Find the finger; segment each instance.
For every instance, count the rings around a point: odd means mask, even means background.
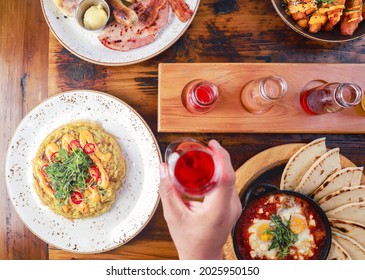
[[[224,204],[229,203],[233,196],[238,195],[236,190],[235,183],[236,178],[234,170],[232,166],[230,156],[228,152],[215,140],[211,140],[208,146],[214,154],[221,170],[221,179],[217,186],[207,195],[204,201],[206,203],[219,203]]]
[[[184,201],[184,203],[189,210],[189,211],[194,212],[199,211],[202,207],[202,202],[198,201],[197,201],[188,200]]]
[[[165,163],[160,163],[160,184],[159,191],[163,208],[164,215],[166,220],[174,219],[176,217],[180,216],[183,211],[184,211],[186,207],[179,192],[177,191],[172,182],[168,172],[168,165]]]
[[[224,182],[230,185],[234,184],[235,177],[234,172],[234,170],[231,163],[231,159],[229,154],[227,150],[226,150],[215,140],[211,140],[208,145],[208,147],[212,150],[216,157],[220,165],[222,170],[222,174],[227,176],[223,176],[222,178]]]

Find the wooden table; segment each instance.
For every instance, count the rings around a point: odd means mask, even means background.
[[[158,63],[187,62],[256,62],[365,63],[365,38],[342,44],[334,44],[311,41],[295,33],[276,15],[270,1],[222,0],[202,0],[199,10],[191,26],[182,38],[166,51],[151,60],[135,65],[124,67],[107,67],[94,65],[81,60],[70,53],[60,45],[49,31],[41,10],[39,1],[29,0],[14,0],[12,1],[0,1],[0,9],[3,14],[0,18],[0,70],[0,130],[1,134],[0,141],[1,157],[0,168],[0,259],[177,259],[177,254],[163,217],[161,204],[149,223],[139,235],[125,245],[103,254],[85,255],[67,253],[48,246],[27,229],[18,217],[8,198],[4,178],[5,157],[8,144],[18,124],[23,116],[48,96],[71,89],[93,89],[103,91],[116,96],[129,104],[141,114],[153,131],[163,152],[169,142],[180,136],[191,136],[203,141],[215,138],[230,152],[235,170],[252,156],[267,148],[285,143],[300,142],[308,142],[315,138],[325,136],[329,147],[341,147],[341,153],[358,165],[365,165],[365,135],[258,134],[218,133],[193,134],[157,133],[157,99]]]

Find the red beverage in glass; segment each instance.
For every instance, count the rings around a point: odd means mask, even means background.
[[[171,143],[166,151],[165,157],[169,167],[170,175],[176,187],[182,192],[191,196],[201,196],[210,191],[218,182],[220,178],[220,169],[211,150],[193,139],[185,138],[179,141]]]
[[[194,195],[200,195],[210,190],[217,182],[212,179],[214,175],[215,169],[215,164],[213,159],[211,155],[203,151],[197,150],[196,151],[192,150],[184,154],[177,160],[174,171],[176,179],[184,188],[186,193],[187,192]]]

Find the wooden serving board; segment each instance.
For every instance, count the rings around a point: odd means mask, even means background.
[[[180,63],[166,64],[162,63],[159,67],[158,108],[158,132],[211,132],[276,133],[365,133],[365,113],[359,105],[333,114],[315,115],[308,115],[302,108],[299,101],[300,93],[305,84],[313,80],[324,80],[328,82],[355,82],[365,89],[365,80],[363,76],[365,69],[365,64],[308,64],[286,63]],[[259,115],[250,114],[241,106],[240,93],[242,88],[249,80],[270,75],[282,75],[288,83],[288,91],[285,97],[277,103],[267,113]],[[211,111],[203,115],[193,114],[186,110],[181,101],[181,91],[187,83],[195,79],[203,79],[212,81],[218,86],[220,93],[216,107]]]
[[[256,155],[244,163],[236,172],[236,188],[241,199],[243,196],[246,189],[255,181],[264,174],[282,165],[285,165],[292,155],[299,149],[306,144],[295,143],[293,144],[287,144],[274,147],[266,150]],[[229,236],[223,248],[223,253],[224,259],[231,260],[238,260],[234,252],[232,235]],[[343,155],[340,155],[341,164],[341,168],[357,166]],[[266,183],[273,183],[273,181],[277,181],[277,187],[279,185],[281,174],[275,174],[276,178],[266,178]],[[363,174],[362,183],[365,183],[365,177]]]

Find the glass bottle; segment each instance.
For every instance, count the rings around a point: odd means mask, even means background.
[[[219,92],[217,86],[214,84],[212,82],[200,79],[189,82],[184,88],[182,94],[182,102],[183,104],[189,112],[197,114],[204,114],[212,110],[215,106],[218,98]]]
[[[266,112],[271,109],[272,106],[286,94],[287,90],[287,84],[284,78],[279,76],[271,75],[273,76],[264,77],[249,81],[242,89],[241,94],[241,102],[244,109],[250,113],[255,114],[261,114]]]
[[[339,83],[324,83],[321,85],[307,90],[303,90],[300,97],[300,102],[303,108],[307,113],[316,115],[319,114],[332,113],[340,111],[346,108],[352,107],[360,103],[363,97],[363,92],[360,86],[354,83]]]

